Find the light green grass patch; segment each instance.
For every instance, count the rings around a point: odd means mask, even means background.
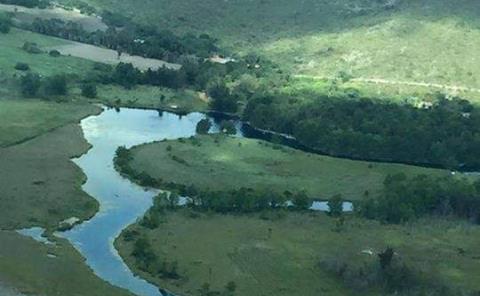
[[[37,242],[32,239],[13,232],[0,231],[0,281],[8,284],[26,295],[53,295],[98,296],[134,296],[119,288],[114,287],[98,278],[86,265],[80,254],[64,239],[55,238],[55,245],[48,245]]]
[[[66,56],[54,57],[49,56],[48,53],[31,54],[21,49],[25,42],[34,42],[41,48],[45,48],[69,44],[69,41],[30,32],[13,28],[8,34],[0,34],[0,74],[9,77],[20,74],[20,72],[14,69],[15,65],[20,62],[27,63],[30,67],[32,72],[45,76],[49,76],[62,73],[71,74],[83,74],[88,69],[92,68],[94,62],[78,58]]]
[[[0,99],[0,147],[8,146],[34,137],[51,130],[72,122],[77,122],[84,117],[99,111],[99,108],[88,104],[62,103],[57,103],[31,99],[17,100],[4,100]]]
[[[448,171],[396,164],[377,163],[336,158],[312,154],[258,140],[229,137],[218,135],[209,136],[197,136],[195,140],[187,139],[183,141],[176,140],[159,142],[137,146],[132,149],[133,159],[129,165],[137,172],[145,172],[154,178],[185,185],[192,185],[201,190],[212,190],[227,191],[235,188],[246,187],[264,190],[273,190],[282,194],[285,190],[296,192],[304,189],[313,199],[328,199],[336,194],[341,194],[345,200],[361,200],[367,191],[370,196],[376,196],[382,192],[384,178],[388,175],[402,172],[408,175],[426,174],[433,175],[447,175]],[[181,164],[178,159],[185,160]]]

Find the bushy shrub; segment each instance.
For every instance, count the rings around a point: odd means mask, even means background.
[[[30,68],[28,64],[19,62],[15,65],[15,69],[21,71],[28,71]]]

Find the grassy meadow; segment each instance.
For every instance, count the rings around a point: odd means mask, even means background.
[[[138,231],[137,238],[144,237],[148,240],[157,256],[178,262],[179,280],[169,280],[151,276],[139,269],[132,254],[134,240],[125,240],[126,230],[115,243],[121,255],[136,272],[160,286],[185,295],[201,295],[199,289],[205,283],[209,283],[212,290],[221,291],[229,281],[235,281],[237,288],[236,295],[268,296],[273,295],[385,295],[376,289],[358,290],[348,290],[353,283],[347,278],[343,280],[330,270],[330,266],[346,264],[346,268],[362,265],[368,273],[368,266],[377,266],[377,253],[388,247],[394,248],[397,258],[418,273],[418,279],[431,283],[445,283],[451,287],[471,292],[480,290],[480,254],[477,249],[480,235],[480,228],[463,222],[426,219],[406,225],[385,225],[351,216],[346,217],[345,224],[338,230],[336,220],[323,213],[307,213],[289,212],[269,220],[261,219],[258,214],[250,215],[192,214],[187,209],[167,213],[164,223],[152,231],[137,224],[128,228],[129,232]]]
[[[277,0],[254,1],[246,0],[225,1],[207,0],[201,2],[190,0],[169,1],[165,0],[146,0],[139,6],[136,1],[86,0],[90,4],[101,9],[107,9],[128,15],[138,22],[170,29],[178,33],[207,33],[219,39],[220,45],[232,53],[241,54],[255,52],[277,62],[290,73],[324,77],[336,77],[341,71],[355,78],[377,78],[393,81],[410,81],[476,88],[480,88],[478,73],[480,61],[476,54],[480,49],[480,22],[478,18],[480,4],[474,0],[463,0],[459,1],[437,0],[420,1],[410,0],[387,1],[351,0],[331,1],[305,0],[301,1]],[[388,86],[367,84],[368,88],[390,95],[395,95]],[[451,93],[459,93],[473,100],[480,99],[480,93],[442,90]],[[398,92],[414,94],[417,87],[400,84]],[[360,83],[362,88],[367,83]]]
[[[447,175],[447,171],[423,168],[413,166],[355,161],[312,154],[277,145],[273,145],[263,141],[251,139],[243,139],[219,135],[207,135],[192,139],[165,141],[136,146],[132,150],[133,159],[129,165],[137,172],[144,172],[156,179],[186,185],[192,185],[201,190],[227,191],[234,188],[247,187],[266,190],[273,190],[282,193],[286,190],[294,192],[305,188],[310,197],[318,199],[328,199],[336,194],[341,194],[344,199],[351,200],[361,200],[367,190],[370,196],[379,195],[383,187],[383,180],[389,174],[403,172],[409,175],[426,174]]]
[[[62,73],[67,74],[80,74],[84,73],[86,69],[91,69],[93,62],[84,59],[66,56],[54,57],[49,56],[48,52],[36,54],[31,54],[21,49],[25,42],[31,42],[35,43],[41,48],[47,48],[69,44],[69,41],[13,28],[8,34],[0,34],[0,78],[5,77],[10,77],[22,73],[14,69],[15,65],[20,62],[27,63],[30,67],[31,71],[39,74],[43,76],[49,76]]]
[[[58,103],[32,99],[14,100],[4,100],[0,99],[0,147],[6,147],[35,137],[49,131],[67,124],[77,122],[81,119],[91,114],[98,113],[100,109],[95,106],[87,104],[65,103]]]
[[[6,283],[25,295],[46,295],[50,296],[57,295],[82,296],[133,296],[133,294],[112,286],[98,278],[86,265],[83,258],[65,239],[54,238],[55,244],[44,244],[14,232],[0,231],[0,283]]]

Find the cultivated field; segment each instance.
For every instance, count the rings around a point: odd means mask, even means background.
[[[308,192],[311,198],[322,199],[328,199],[336,194],[341,194],[345,200],[359,200],[363,198],[366,191],[371,196],[376,196],[382,191],[384,178],[389,174],[403,172],[409,175],[422,174],[448,174],[446,171],[422,168],[413,166],[355,161],[311,154],[281,146],[273,145],[263,141],[248,139],[241,139],[219,135],[215,136],[197,136],[194,142],[191,139],[159,142],[137,146],[132,149],[133,159],[129,165],[137,172],[145,172],[154,178],[185,185],[192,185],[201,190],[219,190],[227,191],[235,188],[246,187],[267,190],[273,190],[282,193],[286,190],[293,192],[304,189]]]

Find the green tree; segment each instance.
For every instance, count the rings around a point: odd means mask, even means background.
[[[12,23],[11,24],[11,19],[7,16],[3,14],[0,13],[0,33],[7,34],[5,33],[9,33]]]
[[[49,77],[46,79],[45,84],[45,93],[48,95],[55,95],[53,96],[62,95],[66,95],[67,93],[67,80],[65,76],[66,75],[54,75],[56,76]]]
[[[33,73],[29,73],[27,74],[21,78],[20,83],[21,92],[24,96],[31,97],[36,96],[41,85],[41,81],[39,75]]]
[[[235,125],[232,121],[228,120],[225,120],[221,122],[220,127],[220,131],[227,134],[232,134],[230,135],[236,134],[236,129]]]
[[[327,204],[329,208],[329,215],[333,217],[338,217],[342,215],[343,213],[343,202],[342,197],[339,193],[331,198],[330,199]]]
[[[292,196],[292,203],[295,208],[301,210],[306,210],[310,208],[312,204],[312,202],[305,191],[300,191]]]
[[[95,84],[91,83],[86,83],[81,86],[81,90],[82,96],[89,98],[96,98],[97,96],[97,88]]]
[[[197,134],[207,134],[211,127],[211,123],[210,120],[206,119],[203,119],[199,121],[196,127],[196,130]]]

